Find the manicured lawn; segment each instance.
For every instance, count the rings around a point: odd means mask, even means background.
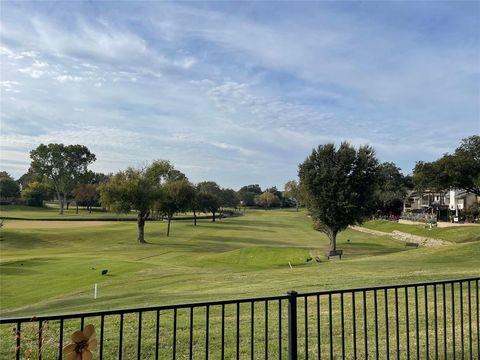
[[[171,238],[165,237],[166,223],[156,222],[146,224],[147,245],[137,245],[135,241],[136,224],[128,222],[78,222],[6,221],[2,231],[0,272],[1,316],[25,315],[66,312],[216,299],[281,294],[290,289],[304,291],[474,276],[480,273],[480,241],[472,241],[446,247],[410,249],[397,241],[349,230],[340,234],[338,244],[344,251],[344,259],[327,261],[324,256],[328,247],[328,240],[324,235],[312,230],[310,220],[305,213],[292,210],[249,210],[244,217],[226,219],[213,223],[203,219],[196,228],[191,222],[173,222]],[[94,283],[99,283],[99,299],[92,300]],[[322,263],[306,262],[308,256],[321,256]],[[109,269],[108,276],[100,276],[100,269]]]
[[[393,221],[379,220],[372,221],[369,221],[361,225],[367,228],[380,231],[389,232],[396,230],[416,235],[429,237],[459,243],[476,241],[480,241],[480,226],[455,226],[443,228],[439,228],[425,229],[424,225],[419,225],[401,224]]]

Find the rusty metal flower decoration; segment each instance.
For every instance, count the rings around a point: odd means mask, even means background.
[[[93,357],[92,352],[96,349],[97,345],[97,341],[95,338],[95,333],[94,326],[90,324],[84,327],[83,331],[75,331],[71,337],[72,343],[68,344],[63,348],[63,352],[67,355],[66,360],[91,360]]]

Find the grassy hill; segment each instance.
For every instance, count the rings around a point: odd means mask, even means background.
[[[132,222],[101,222],[23,221],[7,220],[2,230],[0,245],[1,316],[33,315],[193,301],[279,294],[283,294],[290,289],[301,291],[365,286],[475,276],[480,274],[480,242],[478,237],[463,228],[454,228],[461,243],[439,248],[406,248],[403,243],[384,236],[376,236],[349,230],[340,233],[338,242],[344,253],[342,260],[327,261],[324,256],[328,247],[327,237],[311,229],[311,221],[304,212],[292,210],[251,210],[241,217],[224,219],[215,223],[203,219],[195,228],[191,222],[173,222],[171,238],[165,236],[166,224],[161,222],[146,224],[146,245],[136,245],[136,224]],[[93,301],[93,287],[96,282],[99,286],[98,299]],[[305,262],[309,256],[321,256],[321,262]],[[108,269],[108,276],[101,276],[100,269]]]

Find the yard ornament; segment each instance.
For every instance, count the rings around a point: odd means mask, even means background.
[[[68,344],[63,348],[63,352],[67,355],[66,360],[91,360],[93,357],[92,352],[96,349],[97,345],[97,341],[95,338],[95,331],[93,325],[90,324],[84,327],[83,331],[75,331],[71,337],[72,343]]]

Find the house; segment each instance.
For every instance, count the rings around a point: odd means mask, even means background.
[[[404,213],[414,213],[435,215],[437,219],[448,221],[453,212],[458,216],[460,212],[468,211],[473,205],[480,202],[480,197],[463,189],[451,189],[449,190],[439,191],[425,190],[421,192],[419,191],[410,191],[405,198],[403,210]]]

